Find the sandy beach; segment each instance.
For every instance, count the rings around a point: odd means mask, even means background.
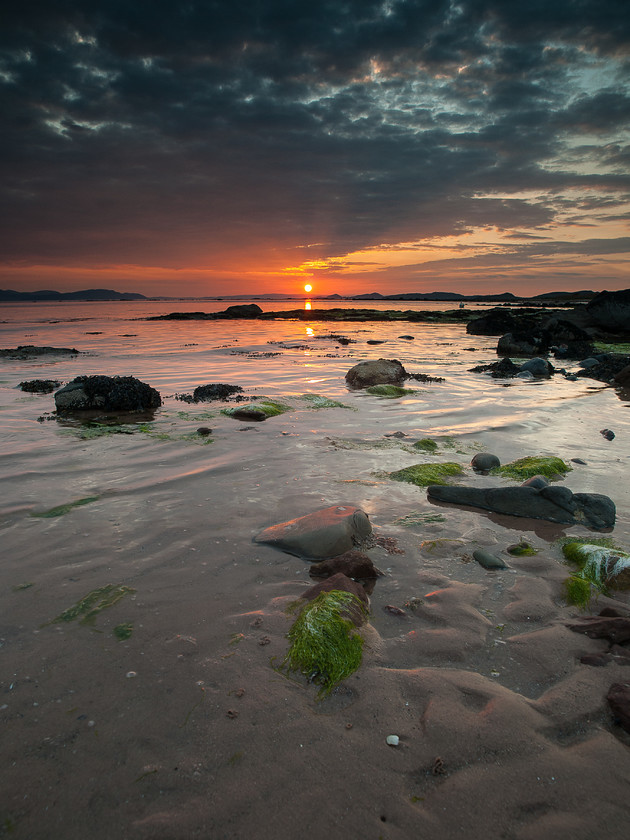
[[[0,775],[0,836],[23,838],[182,840],[190,838],[341,838],[480,837],[510,840],[621,840],[627,836],[630,741],[605,700],[612,685],[630,683],[630,660],[615,656],[599,667],[581,662],[583,656],[606,652],[611,644],[569,628],[608,607],[630,616],[630,593],[599,594],[584,611],[567,603],[564,582],[569,572],[558,541],[566,535],[587,536],[589,529],[432,503],[423,488],[390,480],[388,473],[418,462],[458,462],[464,484],[483,488],[504,480],[473,472],[470,462],[477,452],[494,452],[503,463],[528,455],[558,455],[573,468],[561,482],[574,492],[607,494],[616,504],[615,544],[630,551],[629,394],[590,379],[508,382],[469,372],[472,366],[495,360],[496,337],[466,335],[464,324],[424,325],[403,328],[400,324],[335,324],[353,343],[341,347],[327,324],[147,323],[92,305],[5,319],[2,347],[33,344],[77,347],[85,356],[2,362],[0,472],[2,479],[0,598],[2,761]],[[286,610],[312,582],[307,561],[252,540],[263,528],[337,504],[355,505],[368,513],[376,541],[366,552],[384,574],[373,587],[361,667],[322,700],[307,679],[282,671],[292,617]],[[95,372],[136,376],[161,391],[164,404],[144,427],[90,428],[55,418],[53,396],[22,393],[18,382],[42,377],[63,380]],[[361,358],[398,358],[410,370],[445,379],[443,383],[407,383],[413,393],[394,401],[347,390],[343,374]],[[270,396],[289,410],[262,423],[241,422],[221,413],[226,403],[186,403],[175,397],[209,381],[240,384],[248,396]],[[90,623],[55,620],[84,597],[110,585]],[[481,547],[504,559],[507,569],[488,571],[471,557]],[[434,454],[414,452],[412,443],[428,436],[438,444]],[[317,393],[341,405],[315,409],[305,393]],[[506,550],[525,539],[537,553],[516,557]],[[207,438],[195,434],[200,426],[213,429]]]

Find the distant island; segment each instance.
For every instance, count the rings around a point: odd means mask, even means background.
[[[571,303],[590,301],[597,293],[591,290],[585,290],[574,292],[558,291],[545,293],[529,297],[515,295],[511,293],[465,295],[452,292],[404,293],[385,295],[375,292],[351,296],[343,296],[336,294],[324,296],[299,294],[293,295],[274,294],[260,295],[230,295],[195,297],[148,297],[139,293],[123,292],[106,289],[87,289],[74,292],[62,292],[51,290],[44,290],[32,292],[22,292],[11,290],[0,290],[0,302],[59,301],[93,301],[97,302],[112,301],[171,300],[271,300],[269,301],[304,299],[327,301],[353,300],[358,301],[393,301],[400,300],[411,301],[472,302],[489,302],[506,303],[524,301],[548,302],[553,301]]]

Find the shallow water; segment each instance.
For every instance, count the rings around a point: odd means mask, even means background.
[[[1,311],[2,348],[26,344],[74,347],[86,355],[18,361],[0,359],[1,601],[0,634],[7,664],[0,689],[9,765],[17,768],[9,808],[11,823],[32,833],[46,809],[63,825],[74,797],[50,793],[59,784],[84,786],[90,807],[66,838],[94,831],[101,814],[118,808],[121,828],[147,815],[161,796],[155,789],[141,802],[134,779],[161,771],[176,753],[183,766],[191,737],[213,737],[224,762],[239,751],[224,743],[226,691],[246,682],[249,673],[263,699],[274,677],[269,658],[284,656],[286,624],[281,608],[309,582],[306,563],[251,541],[266,526],[341,502],[359,505],[368,513],[378,534],[391,539],[370,553],[384,573],[371,596],[375,655],[383,668],[457,667],[492,678],[503,687],[536,701],[559,677],[551,666],[543,675],[519,666],[499,647],[475,646],[466,592],[481,592],[476,610],[489,627],[506,610],[512,635],[531,630],[530,616],[511,611],[517,578],[549,588],[549,602],[562,613],[561,582],[566,573],[555,540],[566,533],[587,534],[585,530],[430,504],[423,490],[389,480],[384,473],[418,462],[457,461],[465,470],[464,482],[483,487],[498,480],[473,474],[468,464],[477,450],[494,452],[504,462],[527,455],[546,454],[581,460],[564,481],[573,491],[610,494],[617,506],[616,542],[630,550],[630,494],[628,484],[630,417],[628,397],[591,379],[568,380],[559,374],[547,381],[496,380],[468,369],[495,360],[496,337],[468,336],[463,325],[228,321],[148,322],[141,317],[171,311],[223,309],[228,302],[8,305]],[[21,380],[48,378],[66,382],[81,374],[133,375],[160,390],[164,403],[152,420],[90,438],[82,426],[55,418],[53,395],[31,395],[19,390]],[[452,623],[465,629],[456,647],[442,637],[419,652],[409,618],[402,622],[382,609],[389,604],[401,606],[448,581],[456,594]],[[445,378],[442,383],[407,382],[415,392],[395,401],[346,390],[344,375],[358,360],[397,357],[409,371]],[[187,404],[174,396],[211,382],[241,385],[248,395],[270,396],[291,406],[289,412],[261,423],[243,423],[221,414],[222,403]],[[523,536],[540,550],[544,569],[540,575],[516,560],[507,574],[488,573],[470,560],[471,545],[481,538],[497,554]],[[47,623],[90,592],[109,583],[134,589],[100,614],[93,627]],[[440,443],[436,456],[413,453],[408,444],[426,436]],[[343,403],[343,407],[315,409],[300,396],[313,392]],[[134,623],[132,638],[118,643],[111,630],[122,621]],[[46,785],[34,792],[26,781],[46,762]],[[215,736],[207,735],[207,717],[215,704],[222,717]],[[233,659],[240,637],[251,641],[253,653]],[[531,608],[537,630],[545,627],[550,615]],[[429,546],[435,539],[464,540],[452,549]],[[15,804],[20,784],[31,798],[28,806]],[[199,426],[213,428],[209,439],[195,434]],[[612,442],[600,435],[604,426],[616,432]],[[332,334],[348,336],[353,343],[341,346]],[[405,525],[399,520],[413,514],[419,524]],[[264,309],[296,308],[272,301]],[[95,781],[103,772],[112,776],[104,786]],[[41,516],[67,504],[60,516]],[[400,308],[430,308],[405,302]],[[81,777],[86,765],[93,781]]]

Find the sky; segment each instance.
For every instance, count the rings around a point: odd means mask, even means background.
[[[294,293],[311,284],[313,295],[444,291],[533,295],[558,290],[630,288],[630,14],[627,0],[377,0],[152,0],[4,0],[0,30],[0,214],[0,287],[18,290],[108,288],[155,296]]]

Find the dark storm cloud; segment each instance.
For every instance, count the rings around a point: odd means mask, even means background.
[[[625,0],[560,0],[556,2],[353,0],[304,4],[291,0],[102,2],[98,0],[6,3],[0,38],[0,82],[5,128],[0,144],[4,230],[1,243],[4,260],[44,262],[71,260],[181,265],[252,247],[298,249],[309,243],[321,243],[309,257],[336,256],[370,246],[462,232],[480,226],[536,230],[549,225],[562,213],[587,213],[580,190],[606,193],[596,212],[619,218],[627,190],[629,95],[624,66],[630,41],[630,21]],[[525,190],[538,196],[508,197]]]

